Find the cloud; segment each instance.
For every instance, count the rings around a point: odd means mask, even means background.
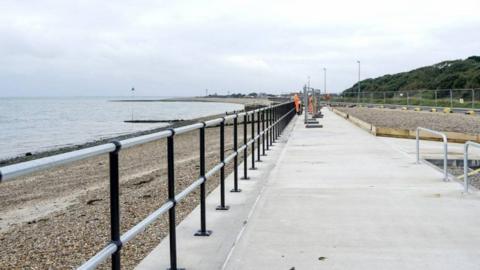
[[[476,13],[480,6],[479,0],[459,0],[454,2],[422,1],[381,1],[377,0],[351,1],[340,0],[327,2],[302,0],[298,1],[159,1],[149,0],[127,1],[63,1],[55,0],[35,1],[31,0],[17,1],[4,0],[0,5],[0,95],[128,95],[131,86],[135,86],[139,95],[200,95],[207,88],[218,93],[235,91],[248,92],[253,90],[275,92],[289,91],[301,88],[309,75],[315,87],[323,87],[323,66],[328,69],[328,87],[330,91],[340,91],[352,85],[357,79],[357,60],[362,60],[362,78],[379,76],[388,73],[399,72],[448,59],[464,58],[479,53],[480,37],[474,33],[480,28],[480,19]]]

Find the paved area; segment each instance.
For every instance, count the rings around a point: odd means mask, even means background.
[[[325,118],[321,120],[324,129],[305,129],[299,117],[294,125],[292,132],[284,135],[285,145],[280,145],[264,164],[263,175],[256,175],[249,194],[242,192],[243,201],[233,205],[231,210],[238,208],[241,218],[224,215],[211,221],[216,233],[226,236],[204,240],[193,248],[192,234],[195,226],[189,228],[188,218],[178,226],[180,232],[186,228],[189,233],[179,239],[188,248],[182,247],[179,253],[180,266],[190,269],[367,269],[480,269],[480,197],[478,193],[463,194],[461,182],[443,182],[441,172],[425,164],[415,164],[415,155],[403,150],[401,145],[371,135],[329,111],[325,111]],[[140,265],[139,269],[162,269],[168,260],[167,239]],[[194,220],[198,225],[198,214],[193,213]]]

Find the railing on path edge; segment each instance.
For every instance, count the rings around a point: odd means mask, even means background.
[[[243,150],[244,166],[244,179],[248,179],[247,172],[247,146],[252,145],[252,167],[255,168],[255,144],[257,140],[257,160],[260,161],[260,144],[264,153],[266,144],[267,151],[295,115],[295,109],[293,101],[282,104],[226,116],[207,121],[145,135],[74,151],[7,166],[0,168],[0,182],[11,180],[16,177],[95,156],[108,153],[109,157],[110,201],[110,220],[111,242],[77,269],[94,269],[111,255],[111,269],[120,269],[121,263],[120,251],[123,245],[145,230],[152,223],[168,210],[169,214],[170,264],[170,270],[177,270],[176,241],[176,226],[175,207],[177,203],[198,187],[200,187],[200,229],[194,236],[209,236],[211,232],[206,227],[205,181],[220,170],[220,188],[221,196],[218,210],[229,210],[225,203],[225,182],[224,168],[229,162],[234,161],[234,192],[239,192],[238,185],[238,154]],[[168,196],[167,200],[164,204],[122,235],[120,235],[119,169],[119,152],[123,149],[142,144],[159,140],[167,137],[167,162]],[[199,129],[200,153],[200,176],[192,184],[179,193],[175,195],[174,146],[174,135],[188,132]],[[205,168],[205,128],[220,125],[220,162],[207,172]],[[225,121],[233,119],[234,152],[225,159],[224,154],[225,141],[224,137]],[[237,133],[238,119],[243,115],[244,141],[239,148],[237,144]],[[249,118],[251,126],[251,138],[247,141],[246,132]],[[255,137],[255,119],[257,123],[257,132]]]
[[[464,192],[467,193],[469,188],[469,184],[470,184],[468,176],[468,154],[469,146],[480,148],[480,144],[471,141],[467,141],[464,145]]]
[[[443,166],[444,174],[444,181],[448,181],[449,180],[448,175],[447,165],[448,157],[448,142],[447,137],[444,133],[437,131],[421,127],[417,127],[416,132],[416,163],[419,164],[420,162],[420,148],[419,137],[420,131],[423,131],[431,133],[442,137],[444,145],[444,162]]]

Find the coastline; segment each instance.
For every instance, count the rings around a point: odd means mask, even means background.
[[[107,143],[113,140],[122,140],[130,138],[154,133],[171,128],[175,128],[192,124],[201,121],[205,121],[223,116],[225,114],[216,114],[212,115],[186,120],[172,122],[167,126],[115,136],[103,138],[76,144],[69,146],[64,146],[54,147],[51,149],[43,150],[36,152],[29,152],[26,154],[8,158],[0,159],[0,167],[14,164],[50,156],[78,150],[103,144]],[[135,102],[215,102],[239,104],[244,105],[244,110],[250,110],[266,106],[275,102],[267,99],[235,98],[218,98],[186,97],[184,98],[165,99],[153,100],[135,100]],[[112,100],[112,102],[130,102],[133,100]],[[233,111],[228,113],[233,113]]]
[[[33,268],[60,269],[75,268],[94,254],[109,241],[110,231],[108,165],[108,155],[102,155],[41,171],[2,184],[0,191],[0,247],[0,269]],[[167,199],[167,169],[166,140],[162,139],[123,150],[119,156],[120,162],[120,180],[121,192],[120,205],[122,220],[122,231],[126,231],[158,208]],[[198,132],[188,132],[175,137],[175,184],[177,191],[181,191],[195,181],[199,174],[199,155]],[[133,269],[168,233],[168,221],[165,214],[121,250],[125,259],[121,262],[127,269]],[[219,126],[207,128],[205,134],[206,146],[205,161],[207,169],[211,168],[220,161]],[[199,203],[198,190],[188,195],[177,207],[177,221],[181,222]],[[151,133],[174,126],[181,126],[222,116],[221,114],[184,121],[173,125],[145,132],[139,132],[119,137],[124,138]],[[87,144],[40,153],[27,157],[32,159],[77,149],[103,143],[113,139],[106,139]],[[233,128],[230,120],[225,127],[225,155],[231,154],[233,146]],[[218,179],[220,172],[216,172],[206,183],[207,195],[219,185]],[[243,125],[238,125],[238,141],[243,141]],[[234,164],[230,163],[225,168],[226,176],[232,172]],[[250,104],[245,106],[246,111],[263,105]],[[98,268],[108,270],[108,261]],[[237,157],[243,161],[243,152]],[[250,124],[246,133],[250,135]],[[251,155],[251,147],[246,153]]]
[[[32,268],[63,269],[77,267],[105,245],[109,240],[109,208],[108,155],[103,155],[38,172],[3,184],[0,190],[0,247],[0,269]],[[167,171],[166,140],[163,139],[126,149],[120,153],[120,171],[122,231],[129,229],[163,204],[167,197]],[[177,191],[181,191],[197,179],[199,172],[199,153],[198,132],[189,132],[175,136],[175,185]],[[122,262],[126,269],[133,269],[168,233],[168,219],[163,215],[143,233],[122,249],[125,258]],[[220,160],[219,127],[211,127],[206,130],[206,168],[210,169]],[[197,190],[187,196],[177,207],[178,223],[199,204],[199,191]],[[225,125],[225,155],[231,154],[233,145],[233,126]],[[206,182],[206,190],[208,194],[218,186],[219,171]],[[238,126],[238,140],[243,141],[243,125]],[[226,176],[232,172],[233,164],[229,163],[225,168]],[[108,262],[99,268],[108,269]],[[242,152],[239,157],[240,162],[244,156]],[[250,124],[246,132],[250,135]],[[31,253],[38,254],[32,257]]]

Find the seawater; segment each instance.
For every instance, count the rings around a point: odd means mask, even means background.
[[[166,126],[166,123],[125,123],[124,120],[164,120],[181,119],[186,120],[230,111],[243,109],[243,105],[225,103],[191,102],[112,102],[113,100],[130,99],[123,97],[76,97],[72,98],[0,98],[0,159],[9,158],[22,155],[28,152],[33,153],[63,147],[140,131],[148,130]],[[144,98],[137,97],[137,99],[154,99],[154,97]]]

